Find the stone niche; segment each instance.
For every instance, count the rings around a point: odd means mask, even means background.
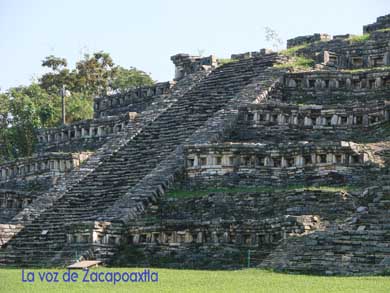
[[[74,168],[79,167],[81,163],[89,157],[92,153],[87,152],[83,153],[48,153],[40,154],[30,157],[21,158],[13,161],[9,161],[0,165],[0,183],[13,179],[29,177],[31,179],[36,176],[44,174],[54,175],[60,175],[69,171]]]
[[[121,234],[115,228],[114,230],[111,222],[94,221],[96,222],[83,222],[66,224],[65,226],[67,237],[67,243],[71,245],[89,244],[92,245],[119,245],[121,240]]]
[[[137,229],[130,229],[128,237],[128,243],[137,245],[138,244],[143,244],[147,243],[156,244],[166,244],[171,245],[183,243],[190,243],[194,242],[201,243],[202,235],[202,231],[191,231],[188,229],[180,230],[176,230],[164,229],[164,231],[156,227],[155,230],[151,231],[147,227],[146,231],[141,230]]]
[[[261,104],[244,107],[239,110],[239,120],[242,124],[244,122],[253,127],[259,127],[263,128],[264,125],[287,125],[296,127],[320,129],[323,128],[358,128],[371,126],[388,121],[389,117],[390,104],[383,102],[379,102],[371,105],[369,104],[352,107],[348,106],[344,108],[321,105],[314,105],[300,106],[277,103]],[[293,79],[286,82],[291,86]]]
[[[262,182],[283,182],[287,177],[290,182],[300,182],[308,176],[313,177],[319,177],[334,173],[348,174],[353,170],[358,169],[370,163],[376,163],[370,161],[370,155],[358,145],[350,142],[342,142],[340,143],[323,143],[319,144],[303,143],[272,145],[266,145],[255,143],[235,143],[192,145],[185,147],[186,169],[185,175],[186,179],[185,184],[196,184],[217,182],[227,180],[234,180],[233,173],[247,180],[252,184]]]
[[[7,223],[18,213],[29,205],[36,198],[36,194],[30,192],[16,191],[17,190],[0,189],[0,223]]]
[[[39,129],[37,135],[39,148],[43,149],[59,143],[70,142],[76,143],[81,140],[99,139],[125,131],[126,127],[136,119],[138,113],[132,112],[127,113],[119,116],[99,118],[100,119],[84,120],[67,125],[54,128],[47,128]]]
[[[320,221],[318,217],[313,215],[295,216],[288,215],[264,220],[253,220],[249,222],[230,221],[226,220],[217,224],[200,223],[194,219],[185,223],[188,228],[184,229],[180,228],[184,224],[180,221],[170,220],[168,225],[162,225],[144,226],[140,223],[136,226],[131,226],[128,231],[128,244],[133,245],[142,245],[146,244],[176,246],[196,244],[231,244],[239,246],[259,247],[263,245],[277,245],[279,241],[289,236],[305,234],[312,230],[318,228]]]
[[[125,114],[128,112],[141,112],[149,105],[153,102],[156,97],[163,95],[169,94],[174,83],[169,81],[165,82],[155,83],[154,85],[132,89],[126,92],[106,96],[98,97],[94,98],[94,117],[98,118],[110,116],[114,116]]]
[[[3,209],[17,209],[19,210],[24,208],[30,204],[33,200],[36,197],[32,194],[33,193],[10,190],[0,190],[0,208]]]
[[[285,74],[283,86],[287,89],[299,89],[311,91],[312,90],[320,91],[355,90],[370,90],[385,89],[390,87],[390,71],[370,71],[353,74],[351,73],[347,73],[328,71],[324,71],[320,72],[300,73]],[[352,61],[356,59],[357,64],[363,60],[359,57],[354,59],[351,57]]]

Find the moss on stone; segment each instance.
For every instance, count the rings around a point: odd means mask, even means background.
[[[274,65],[275,68],[289,68],[295,70],[307,70],[313,68],[315,62],[313,59],[302,56],[293,56],[289,61],[285,63],[279,64]]]
[[[390,28],[382,28],[384,29],[379,29],[374,32],[390,32]]]
[[[286,56],[296,56],[298,50],[300,50],[306,48],[309,44],[310,43],[305,43],[300,45],[299,45],[288,48],[289,49],[281,50],[279,53]]]
[[[304,190],[332,192],[345,192],[352,191],[356,189],[356,187],[347,185],[345,186],[308,186],[303,184],[301,185],[291,185],[283,187],[265,186],[243,187],[229,187],[211,188],[195,190],[175,189],[167,192],[166,196],[173,198],[190,198],[206,196],[212,193],[230,193],[253,192],[279,192],[295,190]]]
[[[219,65],[223,65],[225,64],[237,62],[239,60],[228,58],[220,58],[219,60],[218,58],[218,63]]]
[[[364,42],[370,39],[370,34],[366,33],[368,34],[359,35],[355,35],[351,36],[347,39],[350,43],[355,43]]]
[[[348,69],[341,69],[340,71],[347,73],[356,73],[367,72],[384,71],[390,70],[390,65],[384,65],[386,66],[382,66],[370,68],[366,68]]]

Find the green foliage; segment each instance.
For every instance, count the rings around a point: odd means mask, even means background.
[[[45,91],[36,84],[33,84],[27,87],[19,87],[10,89],[7,93],[2,94],[0,98],[1,125],[2,125],[0,133],[1,139],[3,146],[1,150],[1,157],[11,158],[23,155],[31,155],[33,151],[35,142],[35,130],[37,127],[50,126],[56,122],[53,117],[54,113],[53,105],[53,101]]]
[[[76,69],[73,73],[76,77],[77,81],[73,90],[84,93],[84,94],[93,96],[100,95],[104,95],[108,92],[110,83],[114,77],[116,69],[113,61],[109,54],[104,52],[97,52],[92,55],[86,54],[84,57],[84,59],[76,63]]]
[[[297,53],[297,51],[306,48],[309,44],[310,43],[306,43],[299,45],[283,50],[280,51],[280,54],[288,56],[295,56]]]
[[[5,94],[1,94],[0,92],[0,162],[4,160],[5,157],[10,157],[12,149],[11,150],[11,145],[9,142],[9,138],[10,136],[8,127],[9,123],[10,101],[7,95]]]
[[[341,69],[342,72],[351,73],[369,72],[382,71],[388,71],[390,69],[390,65],[385,65],[383,66],[376,67],[370,68],[366,68],[348,69]]]
[[[61,58],[51,55],[46,57],[45,58],[42,62],[42,66],[45,67],[51,68],[52,70],[57,71],[62,67],[67,67],[67,61],[65,58]]]
[[[65,59],[52,56],[47,57],[41,64],[53,70],[40,78],[40,86],[51,94],[58,95],[63,85],[72,93],[85,100],[89,100],[92,106],[94,96],[105,95],[111,90],[119,91],[123,91],[142,86],[148,86],[153,84],[154,82],[149,75],[142,71],[132,67],[128,69],[116,65],[109,54],[101,51],[91,55],[86,54],[83,59],[76,63],[76,67],[73,71],[66,68],[67,62]],[[70,119],[73,121],[78,119]]]
[[[88,119],[92,119],[93,117],[93,103],[91,102],[91,98],[81,93],[76,92],[69,97],[66,98],[66,111],[67,115],[66,119],[68,123],[71,123],[76,121]]]
[[[347,40],[351,43],[365,42],[365,41],[369,40],[370,36],[371,35],[367,33],[367,34],[360,35],[356,35],[350,36]]]
[[[313,59],[300,55],[298,55],[298,51],[305,48],[309,45],[309,43],[305,43],[300,45],[299,45],[283,50],[282,49],[279,53],[286,56],[289,56],[290,58],[288,62],[282,64],[278,64],[274,65],[275,68],[299,70],[306,70],[310,69],[315,65],[315,61]]]
[[[384,29],[379,29],[375,31],[377,32],[390,32],[390,28],[382,28]]]
[[[302,184],[300,185],[291,185],[283,187],[264,186],[248,187],[231,187],[209,188],[206,189],[192,190],[174,189],[167,192],[166,196],[174,198],[189,198],[206,196],[211,193],[216,193],[220,192],[229,193],[234,193],[249,192],[247,193],[256,192],[262,193],[269,192],[279,192],[295,190],[305,190],[335,192],[340,192],[344,191],[346,192],[351,191],[356,189],[352,186],[307,186]]]
[[[229,63],[233,63],[238,61],[237,59],[225,58],[218,58],[218,64],[221,65],[227,64]]]
[[[15,157],[32,155],[36,141],[35,130],[40,127],[54,127],[59,125],[61,121],[61,101],[60,90],[64,85],[71,95],[66,98],[66,119],[68,123],[80,120],[93,118],[93,98],[98,95],[103,95],[112,90],[121,91],[141,86],[152,85],[154,81],[146,73],[135,68],[126,69],[115,65],[109,54],[104,52],[97,52],[91,55],[85,55],[83,59],[76,63],[75,69],[71,70],[67,68],[68,64],[67,60],[52,55],[45,58],[42,62],[42,66],[52,70],[40,77],[39,82],[28,85],[10,89],[5,93],[0,95],[0,160],[10,159]]]
[[[389,292],[390,278],[382,276],[351,277],[302,275],[278,273],[260,269],[253,269],[217,271],[205,270],[189,270],[150,268],[150,271],[157,271],[159,275],[159,281],[155,283],[149,282],[121,282],[114,285],[108,282],[82,283],[83,274],[81,270],[70,271],[78,274],[77,282],[62,282],[61,277],[66,270],[57,268],[44,270],[30,269],[25,269],[25,274],[33,270],[36,276],[34,283],[21,282],[21,269],[0,269],[0,292],[92,292],[96,293],[103,292],[207,292],[277,292],[302,293],[311,292],[323,293],[327,292],[338,293],[351,293],[355,292],[376,293]],[[38,273],[44,271],[59,272],[59,283],[39,282]],[[136,268],[132,267],[124,268],[108,268],[100,267],[91,271],[106,272],[143,272],[145,268]]]
[[[285,63],[279,64],[274,65],[275,68],[279,68],[284,69],[282,68],[297,70],[305,70],[312,69],[315,64],[315,62],[313,59],[302,56],[292,56],[289,61]]]
[[[142,86],[148,86],[153,85],[154,82],[149,75],[142,71],[135,68],[126,69],[122,67],[118,66],[116,69],[115,75],[110,85],[111,88],[120,92],[124,92],[130,89],[136,88]]]

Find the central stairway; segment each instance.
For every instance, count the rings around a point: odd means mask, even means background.
[[[53,258],[66,246],[66,235],[65,224],[96,220],[119,199],[157,166],[163,160],[207,121],[215,113],[221,109],[247,85],[267,68],[280,61],[278,55],[270,54],[261,57],[251,58],[227,64],[216,69],[207,76],[204,80],[181,97],[155,120],[143,128],[140,133],[130,140],[115,153],[68,191],[49,208],[28,224],[13,238],[1,252],[0,263],[22,266],[42,266],[53,265]]]

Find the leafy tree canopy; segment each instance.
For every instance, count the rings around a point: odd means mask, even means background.
[[[32,155],[36,141],[35,132],[38,127],[54,127],[61,124],[61,100],[60,91],[63,86],[72,93],[66,100],[67,123],[93,118],[93,100],[95,96],[105,95],[112,91],[123,92],[136,87],[151,85],[155,83],[147,73],[132,67],[128,69],[116,65],[108,53],[100,51],[92,54],[87,54],[75,64],[75,69],[69,69],[67,60],[53,55],[47,56],[42,62],[42,66],[51,70],[39,78],[37,83],[9,89],[6,93],[0,94],[0,160],[9,159],[15,157]]]

